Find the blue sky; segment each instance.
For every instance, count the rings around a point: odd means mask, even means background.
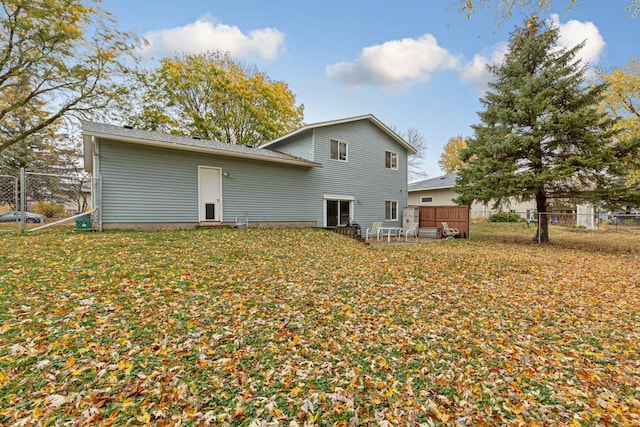
[[[103,0],[103,8],[113,13],[121,29],[134,31],[150,43],[140,51],[150,67],[158,59],[176,52],[216,50],[228,51],[242,63],[255,65],[273,79],[287,82],[301,104],[305,104],[305,122],[310,123],[372,113],[385,123],[403,132],[412,127],[423,135],[427,144],[426,158],[423,163],[424,170],[430,178],[441,174],[437,162],[448,139],[457,135],[471,135],[470,126],[478,121],[479,100],[489,78],[484,64],[500,60],[513,27],[523,25],[524,15],[515,11],[514,18],[500,23],[494,10],[482,10],[468,19],[458,12],[455,0],[397,0],[393,1],[329,0],[318,2],[299,0],[185,0],[181,2],[165,0]],[[629,63],[632,57],[640,56],[640,18],[634,19],[625,9],[632,0],[582,0],[569,11],[565,10],[568,0],[554,0],[555,7],[542,15],[542,19],[552,19],[561,27],[560,45],[572,46],[583,40],[587,43],[581,54],[586,63],[606,70]]]

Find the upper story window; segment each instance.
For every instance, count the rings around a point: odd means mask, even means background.
[[[397,170],[398,168],[398,154],[394,152],[386,151],[385,154],[385,165],[386,169],[390,169]]]
[[[335,140],[331,140],[330,155],[331,159],[347,162],[347,143],[342,141]]]
[[[433,202],[433,198],[431,197],[422,197],[421,199],[421,203],[429,203]]]

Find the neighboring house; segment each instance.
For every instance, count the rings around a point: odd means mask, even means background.
[[[63,203],[66,216],[72,216],[79,212],[90,210],[92,188],[90,175],[85,177],[82,177],[82,181],[76,180],[74,178],[73,184],[75,188],[71,190],[67,200]]]
[[[437,206],[456,205],[453,201],[459,194],[454,190],[457,174],[453,173],[409,184],[408,190],[409,194],[408,201],[409,205],[414,206]],[[518,213],[525,219],[532,219],[535,211],[535,201],[519,202],[514,200],[507,203],[502,207],[503,211],[510,211]],[[493,211],[493,206],[476,202],[471,205],[470,210],[470,218],[487,218]]]
[[[403,208],[407,206],[407,157],[416,150],[372,114],[308,125],[257,148],[222,143],[89,122],[82,122],[86,171],[94,172],[94,203],[100,228],[190,228],[199,225],[231,224],[247,219],[256,225],[329,227],[357,223],[364,228],[370,227],[372,222],[381,221],[390,226],[401,226]]]

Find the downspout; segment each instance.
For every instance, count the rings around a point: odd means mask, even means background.
[[[467,219],[468,221],[468,235],[467,239],[470,240],[471,240],[471,205],[468,205]]]
[[[311,148],[311,158],[310,160],[315,162],[316,161],[315,158],[316,151],[315,150],[316,134],[316,130],[314,129],[312,129]]]
[[[99,143],[93,135],[91,138],[91,143],[93,147],[93,175],[94,179],[92,181],[92,205],[96,211],[97,219],[97,225],[98,231],[103,231],[102,208],[102,178],[100,168]]]
[[[23,233],[25,232],[26,212],[26,173],[24,167],[20,167],[20,190],[21,194],[20,199],[20,232]]]

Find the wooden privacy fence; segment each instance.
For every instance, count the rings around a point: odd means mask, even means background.
[[[460,237],[468,238],[470,230],[469,211],[469,206],[459,206],[419,206],[419,228],[434,227],[442,229],[442,222],[447,222],[450,227],[460,229]]]

